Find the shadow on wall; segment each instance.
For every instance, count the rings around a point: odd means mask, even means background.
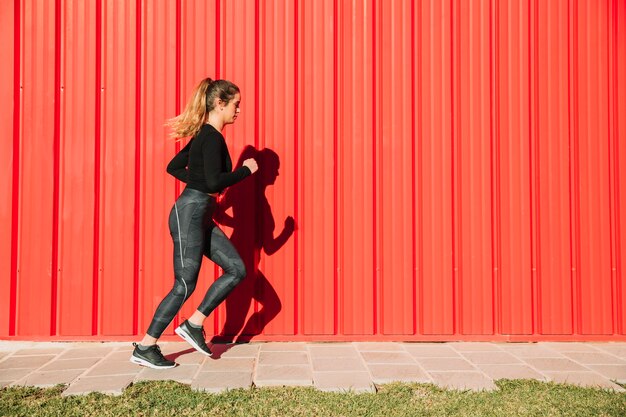
[[[248,342],[255,336],[261,333],[266,325],[279,313],[282,307],[280,299],[268,279],[259,268],[262,249],[268,257],[277,252],[287,241],[295,230],[295,221],[290,215],[285,219],[282,231],[274,238],[275,221],[265,193],[267,187],[274,184],[279,174],[280,161],[278,155],[270,149],[258,150],[252,146],[247,146],[241,154],[235,168],[241,167],[245,159],[256,158],[259,168],[255,175],[233,186],[229,187],[219,203],[214,219],[217,223],[233,228],[231,240],[245,263],[247,276],[226,299],[226,319],[221,333],[213,337],[212,342],[217,343],[233,342],[240,343]],[[253,300],[257,300],[261,308],[246,321],[246,317]],[[227,209],[232,209],[232,216],[227,213]]]

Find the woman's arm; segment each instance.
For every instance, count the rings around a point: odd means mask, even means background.
[[[222,155],[223,149],[226,145],[222,138],[215,136],[210,136],[204,141],[203,146],[204,171],[209,193],[219,193],[229,186],[233,185],[242,180],[251,174],[250,168],[243,166],[232,172],[222,172]]]
[[[190,149],[193,138],[182,150],[175,155],[169,163],[167,167],[167,172],[182,182],[187,183],[188,179],[188,171],[187,167],[188,163]]]

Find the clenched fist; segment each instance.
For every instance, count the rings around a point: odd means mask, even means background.
[[[250,159],[246,159],[243,163],[243,166],[247,167],[250,169],[251,173],[255,173],[258,169],[258,165],[255,159],[253,158],[248,158]]]

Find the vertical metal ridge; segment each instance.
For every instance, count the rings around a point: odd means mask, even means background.
[[[216,18],[215,33],[216,52],[215,55],[215,75],[214,79],[220,79],[221,55],[221,0],[216,0],[215,7]],[[215,314],[216,318],[217,320],[217,314]]]
[[[619,94],[619,53],[617,48],[619,36],[620,20],[619,18],[620,14],[617,2],[612,1],[612,37],[613,35],[612,50],[613,64],[611,68],[612,73],[613,87],[612,91],[613,101],[612,105],[614,117],[613,120],[613,136],[614,140],[613,145],[613,156],[614,162],[613,166],[614,174],[614,208],[615,255],[616,295],[617,301],[616,306],[616,333],[621,334],[625,333],[623,318],[624,316],[624,306],[620,302],[623,298],[623,290],[621,276],[623,272],[622,267],[621,246],[622,243],[620,238],[622,215],[621,217],[620,198],[620,184],[619,165],[620,147],[619,140],[615,139],[620,137],[619,108],[619,104],[618,100]]]
[[[416,304],[415,319],[417,324],[415,330],[417,334],[424,334],[424,316],[423,312],[424,301],[423,278],[424,274],[423,259],[423,215],[422,172],[422,143],[423,131],[422,108],[422,51],[423,43],[421,27],[422,27],[422,2],[420,1],[417,11],[417,19],[415,16],[415,2],[413,2],[412,11],[412,39],[415,43],[415,32],[417,32],[417,42],[411,46],[414,54],[413,61],[416,68],[413,69],[413,99],[414,107],[413,112],[417,114],[417,126],[414,125],[414,136],[416,143],[416,151],[414,163],[416,180],[414,189],[416,201],[414,207],[414,211],[419,213],[414,221],[416,230],[415,243],[417,274],[416,278],[419,297],[416,296],[414,302],[419,304],[419,308]],[[415,25],[419,25],[417,31],[415,31]],[[417,82],[414,80],[417,72]],[[420,50],[416,55],[416,49]]]
[[[221,0],[216,0],[215,7],[215,23],[215,74],[214,79],[221,79],[222,51],[221,43],[222,41],[222,23]],[[219,330],[220,318],[221,309],[217,308],[213,311],[214,327],[214,333],[217,334]],[[213,276],[216,277],[220,276],[220,269],[218,265],[214,263],[213,268]]]
[[[22,102],[21,51],[21,28],[22,22],[21,7],[21,0],[14,0],[14,80],[13,117],[13,151],[12,214],[11,245],[10,288],[9,325],[8,336],[16,336],[17,308],[17,281],[18,236],[20,218],[19,213],[20,185],[20,126]]]
[[[300,220],[299,193],[300,170],[299,157],[299,117],[299,52],[299,8],[300,0],[294,1],[294,97],[294,191],[293,202],[294,200],[294,213],[295,223],[299,224]],[[299,334],[299,277],[300,279],[299,268],[300,257],[299,250],[299,233],[297,229],[294,232],[294,269],[293,273],[294,285],[293,295],[294,301],[294,334]]]
[[[52,222],[51,287],[50,335],[54,336],[57,332],[57,320],[58,276],[59,262],[58,258],[59,252],[59,205],[60,201],[59,194],[60,181],[59,177],[60,169],[60,108],[61,84],[60,80],[61,74],[61,7],[60,0],[55,0],[54,11],[55,15],[54,24],[55,36],[54,43],[55,51],[54,74],[54,105],[53,150],[53,163]]]
[[[96,56],[95,69],[96,73],[95,78],[95,130],[94,135],[95,139],[94,190],[94,202],[93,225],[94,230],[93,247],[93,274],[92,279],[93,283],[92,292],[92,335],[99,334],[98,324],[99,320],[99,279],[100,249],[100,238],[99,234],[100,226],[100,178],[101,162],[102,118],[102,33],[103,29],[102,20],[102,0],[96,0],[96,15],[95,46]]]
[[[259,83],[260,59],[259,55],[260,41],[259,37],[260,35],[259,8],[259,0],[255,0],[254,7],[254,77],[254,125],[253,129],[254,135],[254,145],[255,149],[259,150],[259,133],[260,129],[259,110],[260,97],[259,94]],[[260,318],[257,314],[259,311],[259,303],[258,296],[253,296],[253,308],[255,324],[254,325],[257,329],[259,328]],[[258,226],[263,227],[262,221],[257,224],[257,231],[259,228]]]
[[[459,7],[458,0],[450,0],[450,20],[451,42],[451,98],[451,139],[451,208],[452,255],[451,259],[452,265],[452,279],[453,283],[452,287],[453,325],[453,334],[462,334],[461,321],[458,313],[462,310],[460,293],[461,291],[461,284],[459,274],[458,262],[459,256],[459,217],[458,208],[459,202],[457,193],[458,185],[457,177],[459,168],[458,166],[458,156],[457,131],[458,125],[456,122],[458,115],[456,109],[458,91],[455,95],[455,88],[458,88],[459,82],[458,78],[460,74],[455,64],[460,60],[454,55],[460,53],[454,48],[459,48],[459,41],[457,38],[459,35],[455,17]]]
[[[339,240],[338,231],[338,166],[338,100],[337,96],[338,86],[338,5],[337,0],[333,0],[333,92],[334,96],[333,103],[333,196],[333,292],[333,334],[338,335],[339,312],[338,283],[338,244]]]
[[[135,100],[135,158],[134,195],[135,199],[134,204],[134,221],[133,232],[134,236],[133,265],[133,307],[132,330],[133,334],[138,334],[139,296],[139,283],[140,221],[141,199],[141,107],[141,95],[142,91],[141,86],[142,64],[142,43],[143,39],[142,34],[143,27],[142,22],[142,0],[136,0],[136,37]]]
[[[615,21],[616,5],[614,1],[607,0],[608,11],[607,16],[607,65],[608,95],[607,94],[609,149],[608,161],[609,179],[609,209],[610,215],[609,219],[610,239],[611,297],[612,306],[611,311],[612,324],[611,334],[618,334],[620,328],[619,321],[620,315],[619,313],[620,307],[618,295],[617,262],[617,230],[616,226],[618,213],[615,211],[616,205],[616,195],[618,188],[614,186],[617,181],[617,172],[616,165],[617,157],[616,146],[616,138],[615,134],[617,130],[616,113],[616,91],[615,84],[617,83],[615,67],[616,55],[615,51],[616,31]]]
[[[182,100],[182,85],[181,87],[182,79],[182,7],[181,0],[176,0],[176,29],[175,49],[176,47],[175,56],[176,61],[175,68],[175,115],[181,114]],[[180,193],[181,183],[177,178],[174,185],[174,199],[175,201]],[[181,140],[175,140],[175,153],[177,154],[181,149]],[[176,326],[178,325],[178,314],[174,318]]]
[[[501,250],[500,246],[501,242],[500,235],[501,229],[500,220],[500,198],[499,141],[499,113],[499,90],[498,86],[499,74],[499,49],[498,35],[494,36],[494,31],[498,31],[498,3],[491,0],[489,4],[490,23],[489,28],[490,88],[490,133],[491,137],[490,162],[491,188],[490,192],[491,204],[491,235],[492,307],[492,332],[499,335],[502,331],[501,292],[501,263],[500,256]]]
[[[255,105],[254,126],[254,138],[255,148],[259,150],[259,102],[260,104],[259,85],[260,57],[259,58],[260,38],[259,40],[260,32],[260,24],[259,20],[260,16],[259,5],[259,0],[255,0],[254,9],[254,20],[255,24],[254,31],[254,63],[255,71],[254,80],[255,84],[254,89],[254,101]]]
[[[418,325],[417,308],[417,291],[418,287],[417,278],[417,270],[418,266],[417,261],[417,233],[416,212],[417,208],[416,201],[417,200],[416,193],[416,132],[416,124],[415,120],[416,112],[416,97],[415,74],[416,69],[415,60],[415,2],[411,0],[410,9],[410,48],[411,52],[410,56],[411,86],[411,180],[411,202],[412,212],[411,222],[412,262],[412,302],[413,306],[412,317],[412,334],[417,334]],[[419,114],[416,115],[419,119]]]
[[[377,131],[376,115],[377,110],[376,101],[377,97],[376,92],[377,83],[376,78],[378,74],[376,70],[377,63],[376,48],[377,37],[376,28],[376,0],[371,0],[372,8],[372,103],[372,145],[373,171],[372,175],[373,217],[373,291],[373,304],[372,308],[373,322],[373,334],[376,335],[379,330],[378,318],[379,282],[379,275],[378,271],[379,267],[378,254],[379,238],[377,215],[378,217],[377,202],[378,191],[377,182],[377,146],[376,142],[379,138]]]
[[[579,234],[580,222],[579,179],[576,171],[579,167],[578,158],[578,127],[577,123],[578,107],[578,92],[577,83],[578,77],[577,62],[578,56],[577,52],[578,44],[577,17],[578,19],[577,0],[568,0],[568,33],[570,34],[568,42],[568,102],[569,110],[568,115],[569,119],[570,177],[570,226],[571,278],[572,288],[571,301],[573,306],[580,305],[581,300],[580,291],[581,284],[580,279],[580,259]],[[574,307],[571,312],[574,334],[581,334],[581,310]]]
[[[541,334],[542,330],[541,323],[541,292],[539,278],[538,255],[539,257],[538,206],[538,169],[539,165],[537,143],[538,122],[537,105],[538,97],[537,92],[538,86],[536,74],[536,70],[538,63],[537,40],[537,29],[538,0],[529,0],[528,7],[529,16],[528,23],[529,65],[529,152],[529,157],[530,207],[530,229],[531,283],[532,321],[532,334]]]

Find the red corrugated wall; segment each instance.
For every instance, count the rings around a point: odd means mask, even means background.
[[[0,6],[0,195],[0,339],[132,339],[144,332],[158,303],[173,284],[172,245],[167,226],[167,215],[182,186],[164,172],[167,162],[183,144],[168,139],[164,121],[178,113],[198,81],[206,76],[231,79],[242,88],[242,117],[224,131],[235,163],[245,148],[252,145],[262,163],[259,174],[236,186],[224,197],[234,222],[224,226],[239,248],[250,272],[248,278],[206,324],[208,334],[251,334],[258,340],[626,340],[626,0],[404,0],[93,0],[6,0]],[[190,316],[219,270],[206,260],[197,290],[174,321]],[[278,177],[272,182],[271,151],[279,157]],[[291,234],[288,217],[294,217],[297,229]]]

